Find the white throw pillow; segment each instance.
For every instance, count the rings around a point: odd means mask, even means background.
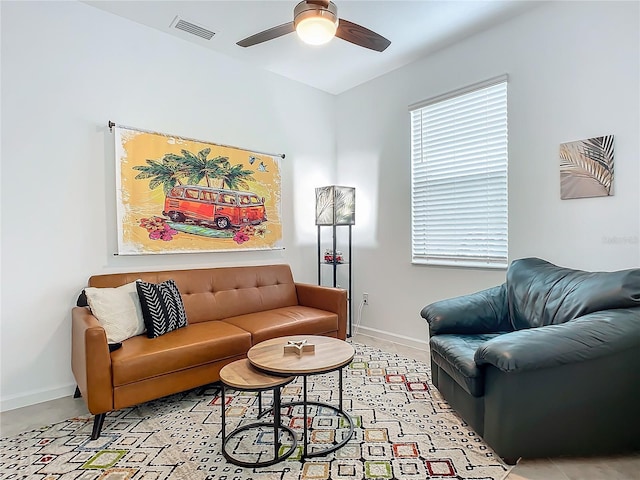
[[[139,298],[135,281],[116,288],[106,288],[88,287],[84,290],[92,313],[106,331],[108,344],[117,343],[142,333],[146,331]]]

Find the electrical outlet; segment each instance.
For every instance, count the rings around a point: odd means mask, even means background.
[[[364,292],[366,293],[363,293],[363,303],[364,305],[368,305],[369,304],[368,299],[368,293]]]

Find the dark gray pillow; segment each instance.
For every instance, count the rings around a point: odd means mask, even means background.
[[[138,280],[136,284],[148,338],[154,338],[187,325],[187,319],[186,314],[180,293],[176,284],[172,279],[159,284],[150,283]]]

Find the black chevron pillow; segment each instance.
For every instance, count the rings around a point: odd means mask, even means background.
[[[143,317],[147,332],[148,338],[154,338],[187,325],[187,319],[181,295],[174,280],[168,280],[159,284],[150,283],[138,280],[136,284],[141,306]]]

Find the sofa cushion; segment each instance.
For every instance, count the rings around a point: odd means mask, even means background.
[[[103,288],[87,287],[84,291],[88,305],[92,313],[104,329],[109,344],[116,344],[130,337],[139,335],[145,331],[145,325],[135,281],[115,288]]]
[[[159,283],[172,279],[176,282],[182,297],[189,324],[212,320],[221,320],[229,317],[290,306],[298,304],[296,288],[290,268],[287,264],[269,265],[161,271],[153,272],[138,272],[96,275],[89,278],[89,285],[96,287],[114,287],[140,279],[152,283]]]
[[[338,318],[337,314],[314,308],[296,305],[289,307],[275,309],[265,312],[253,313],[224,319],[223,321],[236,326],[251,333],[253,345],[266,340],[280,336],[297,335],[319,335],[338,331]]]
[[[477,349],[486,342],[501,335],[500,333],[492,334],[465,335],[455,334],[444,334],[431,337],[430,346],[432,360],[454,379],[462,388],[474,397],[484,396],[484,378],[483,369],[476,364],[474,358]]]
[[[143,335],[131,338],[123,342],[121,348],[111,354],[113,381],[115,387],[183,370],[239,355],[245,355],[251,345],[251,334],[227,323],[215,321],[187,325],[187,327],[178,329],[156,338],[150,339]]]
[[[187,319],[182,300],[181,295],[178,288],[173,280],[168,280],[159,284],[149,283],[138,279],[136,283],[148,338],[154,338],[187,325]]]
[[[588,272],[560,267],[539,258],[527,258],[513,261],[507,272],[507,298],[510,317],[514,330],[554,324],[561,324],[592,312],[609,309],[626,308],[640,306],[640,269],[632,269],[610,272]]]

